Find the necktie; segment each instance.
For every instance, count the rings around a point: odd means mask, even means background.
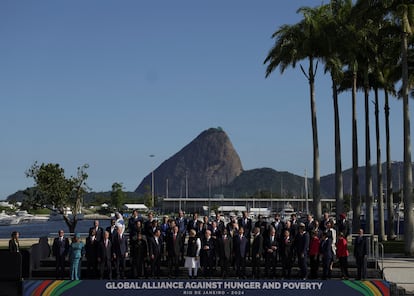
[[[105,247],[107,247],[108,243],[107,239],[106,241],[105,239]]]

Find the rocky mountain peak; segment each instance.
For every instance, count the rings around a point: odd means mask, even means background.
[[[243,169],[239,156],[235,150],[227,134],[220,128],[211,128],[204,131],[191,142],[170,158],[162,163],[159,167],[154,170],[154,191],[157,196],[166,196],[168,183],[168,197],[185,197],[188,188],[188,197],[207,197],[210,193],[209,189],[222,186],[226,186],[242,173]],[[151,186],[151,172],[142,181],[135,191],[141,194],[145,193],[147,186]]]

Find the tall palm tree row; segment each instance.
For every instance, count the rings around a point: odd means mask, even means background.
[[[414,84],[410,84],[408,66],[408,56],[413,44],[414,20],[414,5],[412,0],[391,1],[363,0],[331,0],[329,4],[319,6],[314,8],[304,7],[298,10],[304,17],[299,23],[291,25],[283,25],[273,35],[275,42],[265,60],[267,77],[278,67],[282,73],[291,65],[294,69],[298,62],[307,59],[309,66],[307,72],[300,66],[310,85],[311,118],[313,135],[313,158],[314,162],[313,195],[314,202],[313,209],[315,216],[320,217],[321,209],[319,183],[319,157],[315,89],[315,79],[318,62],[325,63],[325,71],[331,74],[334,113],[335,137],[335,187],[337,215],[343,211],[343,187],[341,157],[341,142],[339,120],[338,91],[351,90],[352,106],[352,145],[353,171],[352,192],[353,232],[360,228],[360,214],[361,196],[359,190],[357,116],[356,104],[358,87],[363,90],[365,107],[365,174],[366,232],[374,234],[373,195],[371,169],[371,151],[369,118],[370,112],[370,94],[373,89],[375,96],[377,171],[380,217],[380,239],[385,239],[385,235],[382,194],[382,182],[378,90],[383,88],[385,97],[386,167],[387,182],[386,199],[388,210],[388,238],[393,238],[393,209],[389,117],[390,113],[388,97],[395,94],[394,88],[397,82],[402,82],[404,144],[404,195],[405,217],[404,221],[405,252],[410,255],[414,255],[414,224],[410,126],[410,118],[408,100],[409,90],[413,88]]]

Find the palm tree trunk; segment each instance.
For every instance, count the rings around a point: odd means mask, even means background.
[[[379,105],[378,92],[378,88],[375,88],[375,117],[376,137],[376,141],[377,175],[377,184],[378,206],[377,208],[378,212],[379,234],[380,242],[386,239],[385,235],[384,220],[384,211],[383,188],[382,174],[381,153],[380,135],[379,114]]]
[[[391,148],[390,141],[390,134],[389,117],[390,113],[388,92],[385,90],[385,104],[384,108],[385,114],[386,143],[386,154],[387,162],[386,166],[387,174],[387,188],[386,192],[387,198],[387,240],[391,240],[395,238],[394,217],[393,204],[394,206],[393,195],[392,172]]]
[[[355,234],[360,227],[360,210],[361,202],[359,190],[359,183],[358,160],[358,147],[357,124],[356,99],[357,81],[357,73],[355,68],[353,75],[352,98],[352,157],[353,161],[352,174],[352,208],[353,212],[352,229]]]
[[[332,78],[333,101],[334,109],[334,115],[335,137],[335,187],[336,209],[336,218],[339,222],[339,215],[344,212],[343,202],[344,204],[343,187],[343,179],[341,159],[341,150],[340,127],[340,123],[338,101],[338,93],[336,85],[334,78]]]
[[[404,211],[404,230],[405,252],[407,255],[414,256],[414,222],[412,182],[412,172],[411,149],[410,122],[408,87],[408,34],[403,32],[402,45],[402,70],[403,92],[403,114],[404,136],[404,180],[403,189]]]
[[[367,85],[368,77],[367,79],[368,74],[366,70],[365,87],[364,86],[365,107],[365,140],[366,144],[365,149],[365,183],[366,213],[366,225],[365,227],[366,233],[374,234],[374,228],[373,205],[373,196],[372,183],[371,160],[371,146],[370,141],[369,106],[369,86]]]
[[[309,76],[310,94],[311,116],[312,125],[313,143],[313,212],[316,217],[322,217],[322,210],[320,196],[320,173],[319,154],[318,135],[317,122],[316,109],[315,92],[314,77],[315,77],[313,65],[313,58],[309,58]]]

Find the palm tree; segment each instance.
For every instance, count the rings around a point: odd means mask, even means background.
[[[275,44],[269,52],[263,64],[268,64],[266,70],[266,76],[267,78],[278,66],[282,74],[288,66],[295,67],[297,62],[307,59],[309,64],[307,73],[301,65],[301,69],[309,83],[310,93],[311,119],[313,140],[313,212],[316,217],[321,217],[322,213],[320,197],[320,175],[318,134],[317,123],[315,93],[315,78],[317,67],[317,63],[314,67],[315,59],[319,58],[320,42],[322,36],[320,35],[319,24],[323,15],[323,10],[320,8],[302,8],[297,11],[302,13],[304,17],[302,21],[294,25],[284,25],[271,36],[275,39]]]
[[[341,153],[340,120],[338,102],[338,88],[343,78],[343,64],[340,55],[340,49],[343,48],[343,38],[342,38],[344,27],[352,5],[352,0],[332,0],[330,4],[326,5],[327,11],[327,21],[325,29],[325,34],[327,41],[323,43],[326,45],[326,51],[323,58],[325,62],[325,72],[329,71],[331,75],[333,97],[334,117],[335,159],[335,183],[336,217],[339,221],[339,216],[343,211],[344,198],[343,193],[343,181]]]

